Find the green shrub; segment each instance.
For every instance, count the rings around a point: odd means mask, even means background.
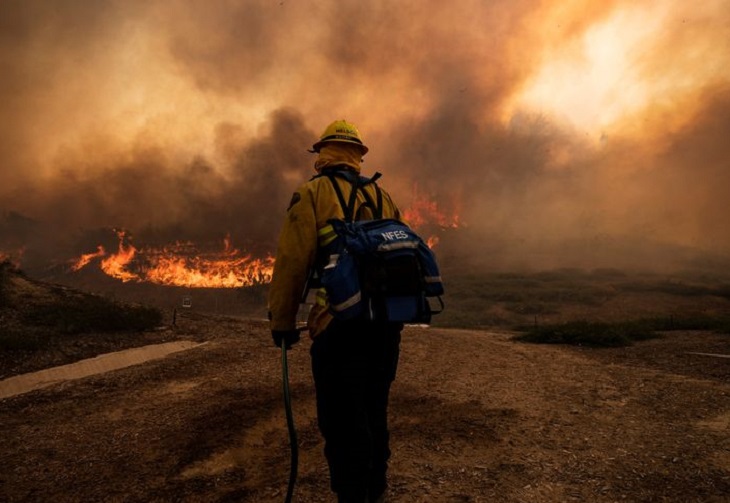
[[[690,297],[715,296],[725,298],[730,298],[730,286],[723,284],[710,286],[684,283],[680,281],[652,281],[648,282],[634,281],[628,281],[617,284],[617,288],[623,291],[639,293],[662,293],[679,297]]]
[[[717,288],[714,294],[715,295],[726,299],[730,299],[730,285],[723,284]]]
[[[584,321],[575,321],[541,326],[517,327],[525,332],[513,338],[516,340],[535,343],[580,345],[600,347],[616,347],[629,345],[636,341],[658,337],[657,332],[668,331],[710,330],[725,333],[730,333],[730,318],[705,315],[694,315],[696,316],[643,318],[635,320],[611,323]]]
[[[522,315],[543,315],[554,314],[558,312],[557,308],[553,304],[537,302],[530,302],[528,303],[511,303],[504,306],[507,311]]]
[[[695,330],[708,330],[726,333],[730,333],[730,318],[719,316],[715,316],[700,314],[688,315],[650,318],[641,320],[653,330],[660,331]]]
[[[525,333],[515,337],[515,340],[527,342],[549,344],[563,344],[593,346],[598,347],[617,347],[630,345],[633,341],[648,339],[656,336],[654,331],[642,321],[634,322],[610,323],[583,321],[574,321],[565,323],[527,328]]]

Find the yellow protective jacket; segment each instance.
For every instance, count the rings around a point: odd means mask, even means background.
[[[319,248],[331,240],[332,234],[331,227],[326,223],[330,219],[335,218],[344,219],[344,213],[332,183],[328,177],[322,176],[313,179],[303,185],[294,193],[280,233],[273,275],[269,291],[269,310],[272,330],[291,330],[295,328],[297,312],[303,296],[305,285],[311,269],[315,266],[315,262]],[[317,301],[311,309],[307,323],[310,335],[314,337],[323,331],[332,319],[323,289],[316,292]],[[380,187],[382,194],[382,218],[401,219],[400,213],[387,192]],[[374,202],[376,198],[376,190],[374,184],[368,184],[358,191],[355,209],[356,216],[360,207],[366,200],[362,192],[366,190]],[[346,180],[336,176],[335,181],[338,185],[347,202],[354,187]],[[364,206],[359,217],[363,219],[373,218],[369,206]],[[357,168],[351,166],[347,168],[358,173]],[[322,170],[335,168],[328,166]]]

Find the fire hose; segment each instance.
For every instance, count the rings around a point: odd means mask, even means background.
[[[285,503],[291,503],[293,494],[294,487],[296,482],[298,465],[298,450],[297,439],[291,404],[291,398],[289,384],[287,354],[287,343],[282,343],[282,372],[283,388],[286,416],[290,442],[291,458],[290,473]]]
[[[291,457],[290,472],[285,503],[291,503],[297,476],[298,464],[298,447],[296,431],[293,416],[291,404],[291,396],[289,386],[287,351],[288,350],[286,342],[282,340],[282,374],[284,401],[290,443]],[[301,304],[305,305],[310,288],[309,287],[315,273],[313,269],[309,271],[302,295]],[[300,333],[307,330],[306,325],[296,328]],[[269,311],[269,320],[271,320],[271,314]]]

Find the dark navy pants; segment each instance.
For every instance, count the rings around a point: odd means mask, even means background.
[[[390,387],[395,377],[399,355],[401,324],[363,321],[344,322],[335,320],[315,338],[311,347],[312,366],[316,392],[318,424],[325,441],[325,454],[329,466],[332,488],[341,502],[374,500],[385,491],[387,466],[390,455],[387,416]]]

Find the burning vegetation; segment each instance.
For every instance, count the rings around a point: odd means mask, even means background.
[[[127,230],[114,229],[118,242],[116,251],[110,252],[102,245],[98,245],[95,252],[85,253],[70,261],[70,270],[75,273],[96,262],[106,275],[124,282],[147,282],[160,285],[193,288],[236,288],[267,284],[271,280],[275,258],[270,254],[257,258],[232,246],[230,234],[224,237],[222,250],[203,252],[191,241],[178,241],[171,245],[157,248],[149,246],[137,247],[132,243],[132,236]],[[424,228],[438,233],[438,229],[458,227],[458,214],[449,216],[439,211],[438,204],[419,194],[410,209],[404,211],[404,217],[415,229]],[[437,234],[429,234],[426,243],[432,248],[437,245],[439,238]]]
[[[160,248],[148,247],[137,248],[132,244],[131,236],[125,230],[117,230],[118,244],[116,252],[108,253],[103,246],[99,245],[96,252],[85,254],[72,261],[71,270],[78,271],[97,260],[102,271],[109,276],[124,282],[149,282],[153,284],[194,288],[236,288],[268,283],[271,279],[274,261],[273,257],[257,258],[242,253],[231,245],[230,235],[225,237],[222,250],[215,252],[201,252],[193,242],[177,242],[170,246]]]

